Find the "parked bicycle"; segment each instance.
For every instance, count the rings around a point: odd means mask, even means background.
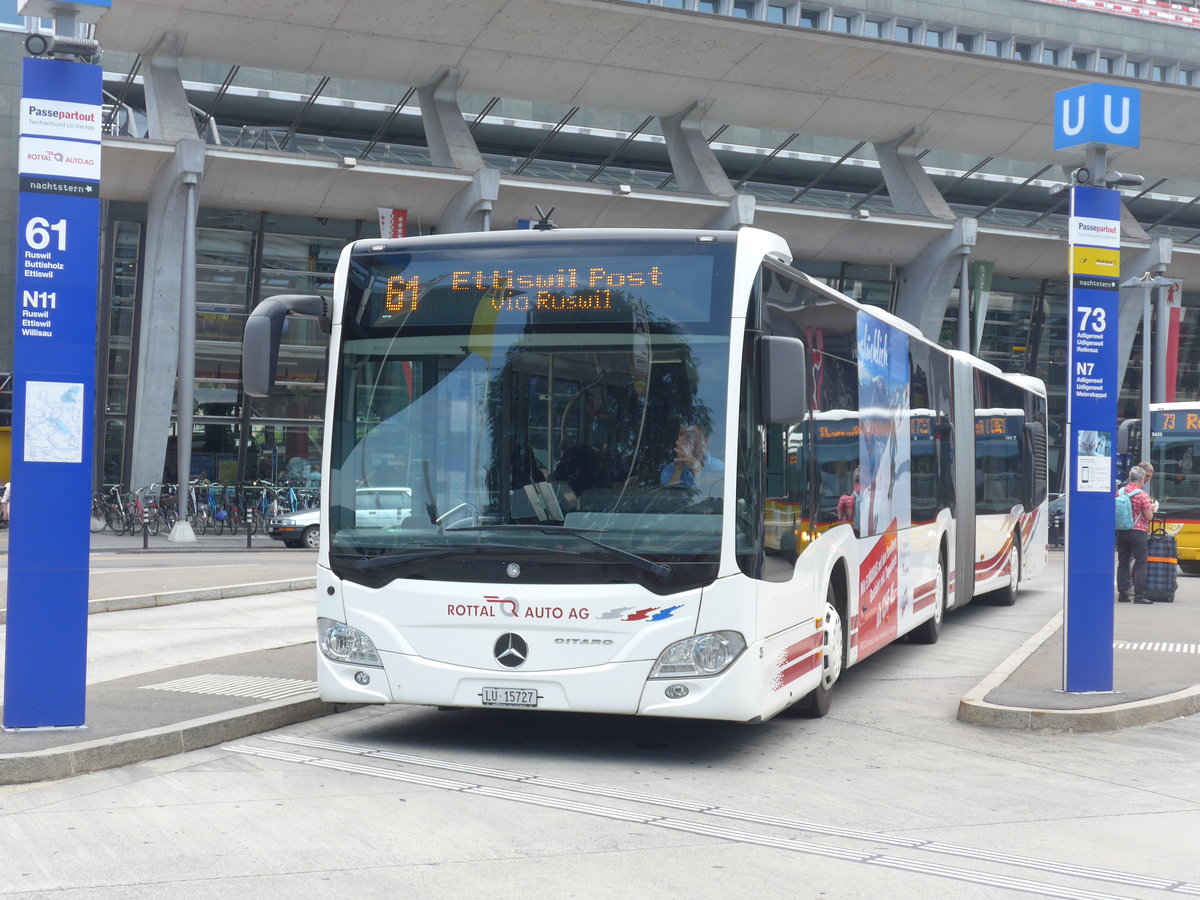
[[[132,534],[132,522],[128,520],[126,505],[124,499],[124,485],[115,483],[104,495],[104,507],[106,526],[117,535],[124,534],[128,529]]]
[[[194,484],[189,484],[187,513],[188,521],[192,526],[194,532],[203,536],[211,528],[215,528],[215,521],[212,510],[209,505],[208,485]]]

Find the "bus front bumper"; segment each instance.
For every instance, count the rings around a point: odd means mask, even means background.
[[[501,671],[489,672],[436,662],[405,654],[381,651],[382,669],[331,661],[318,651],[318,679],[322,701],[344,703],[388,703],[473,708],[520,708],[555,711],[752,721],[761,719],[763,692],[761,673],[751,662],[759,657],[757,646],[748,647],[723,674],[700,678],[647,679],[652,662],[644,660],[606,664],[573,670],[513,673]]]

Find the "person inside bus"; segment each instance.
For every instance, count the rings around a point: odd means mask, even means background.
[[[853,486],[851,492],[842,495],[839,499],[837,506],[838,519],[840,523],[847,523],[857,528],[857,502],[860,489],[860,472],[857,466],[853,473]]]
[[[553,481],[569,483],[575,493],[579,494],[597,487],[607,487],[611,479],[606,476],[605,466],[602,452],[587,443],[580,442],[566,446],[552,474]]]
[[[724,463],[709,452],[710,434],[701,425],[683,422],[679,425],[674,451],[674,460],[663,467],[660,474],[660,484],[665,485],[681,485],[709,490],[715,482],[723,478]]]
[[[1154,602],[1146,597],[1144,588],[1148,554],[1149,524],[1154,514],[1154,503],[1142,487],[1147,479],[1145,471],[1139,466],[1130,468],[1128,481],[1118,489],[1118,494],[1128,494],[1133,514],[1133,528],[1116,530],[1117,558],[1117,580],[1118,602],[1129,602],[1131,589],[1133,593],[1132,601],[1137,604],[1149,604]]]

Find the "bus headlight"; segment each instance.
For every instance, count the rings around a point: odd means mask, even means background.
[[[365,633],[344,623],[329,618],[318,618],[318,642],[322,653],[328,658],[334,661],[369,666],[382,667],[382,662],[372,641]]]
[[[730,666],[746,647],[745,640],[738,632],[720,631],[690,637],[672,644],[662,652],[651,670],[650,678],[672,678],[684,676],[708,676],[718,674]]]

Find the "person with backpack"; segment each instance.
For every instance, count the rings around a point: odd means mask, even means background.
[[[1159,504],[1157,500],[1153,498],[1151,490],[1151,482],[1154,476],[1154,469],[1152,464],[1148,461],[1143,461],[1136,464],[1138,467],[1142,468],[1145,474],[1145,480],[1142,486],[1143,490],[1151,497],[1154,515],[1157,515]]]
[[[1131,588],[1133,593],[1132,602],[1139,604],[1150,604],[1154,602],[1144,595],[1144,590],[1148,552],[1149,526],[1154,514],[1154,503],[1144,489],[1148,474],[1139,465],[1130,468],[1128,481],[1117,490],[1116,509],[1117,581],[1118,602],[1129,602]]]

